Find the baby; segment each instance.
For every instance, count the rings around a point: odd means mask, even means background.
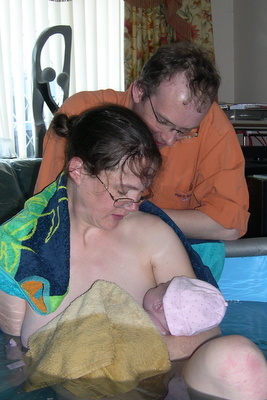
[[[227,304],[221,292],[212,285],[206,282],[197,279],[182,276],[175,277],[170,281],[161,284],[156,287],[149,290],[145,295],[143,301],[143,306],[162,335],[187,336],[192,336],[219,325],[225,314]]]

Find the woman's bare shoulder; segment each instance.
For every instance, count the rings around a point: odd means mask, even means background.
[[[186,250],[182,242],[174,230],[164,221],[160,217],[142,212],[139,212],[132,215],[129,219],[129,223],[125,236],[130,233],[128,229],[130,226],[131,242],[137,248],[147,254],[150,260],[150,264],[153,265],[153,272],[156,283],[165,282],[176,276],[184,275],[193,277],[195,276]]]
[[[128,213],[127,219],[131,220],[131,223],[137,223],[135,224],[145,225],[149,224],[150,225],[155,226],[155,224],[159,226],[167,226],[168,228],[168,224],[163,221],[159,216],[144,212],[140,211],[137,211],[137,212],[129,214]]]
[[[141,233],[141,232],[146,234],[148,238],[151,237],[151,238],[162,237],[164,234],[164,237],[173,238],[176,242],[176,240],[180,241],[180,240],[174,230],[164,221],[158,216],[143,212],[139,211],[138,212],[132,213],[127,216],[127,219],[125,219],[126,225],[136,232]]]

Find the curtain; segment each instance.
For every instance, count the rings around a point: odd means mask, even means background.
[[[45,28],[57,25],[70,25],[72,29],[72,44],[69,95],[82,90],[96,90],[111,87],[116,90],[124,90],[123,45],[123,19],[124,13],[122,0],[2,0],[0,18],[0,95],[1,99],[0,116],[0,151],[6,141],[13,143],[16,154],[20,157],[30,157],[34,155],[34,133],[32,119],[32,51],[37,38]],[[53,38],[52,43],[44,46],[42,62],[44,67],[52,67],[58,74],[62,69],[62,61],[63,57],[59,38]],[[61,105],[61,94],[55,90],[53,94],[58,105]],[[47,124],[51,121],[52,115],[47,118]]]
[[[181,18],[189,24],[191,32],[191,42],[196,43],[201,46],[210,53],[211,58],[214,60],[214,51],[213,30],[212,21],[211,0],[182,0],[182,4],[177,13]]]
[[[125,26],[124,43],[124,62],[125,84],[125,88],[128,88],[131,83],[138,77],[143,65],[158,48],[165,44],[171,43],[176,41],[176,34],[174,29],[167,24],[166,19],[166,6],[163,1],[145,1],[134,2],[126,0],[125,3],[125,17],[124,22]]]
[[[162,45],[184,40],[197,43],[210,52],[212,59],[214,59],[211,7],[210,0],[125,0],[125,18],[124,22],[125,26],[124,41],[125,48],[124,53],[125,86],[128,87],[139,75],[143,65],[156,50]]]

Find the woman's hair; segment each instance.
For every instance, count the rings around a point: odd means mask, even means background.
[[[137,82],[144,92],[144,99],[150,95],[155,93],[159,85],[166,80],[170,80],[176,75],[180,73],[185,73],[192,96],[197,97],[204,104],[208,98],[210,102],[214,101],[217,95],[220,84],[220,76],[209,56],[203,49],[193,44],[185,42],[178,43],[164,46],[158,49],[146,63],[143,68]]]
[[[83,161],[85,170],[92,176],[98,175],[102,171],[112,170],[121,165],[122,170],[127,165],[134,174],[140,178],[142,182],[151,181],[162,162],[161,156],[152,135],[147,126],[140,117],[131,110],[121,106],[113,105],[105,105],[88,110],[77,116],[73,116],[69,117],[64,114],[57,114],[54,118],[51,125],[56,134],[67,139],[65,172],[68,174],[68,164],[73,157],[78,157]]]

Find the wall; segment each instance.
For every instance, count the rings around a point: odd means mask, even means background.
[[[267,4],[266,0],[234,0],[234,31],[235,53],[235,96],[236,102],[263,102],[267,103],[267,15]]]
[[[215,54],[216,64],[220,72],[222,80],[221,86],[219,90],[219,101],[224,102],[234,102],[234,43],[233,39],[234,33],[234,23],[233,4],[233,0],[211,0],[214,41]]]
[[[214,35],[215,54],[217,65],[221,73],[222,79],[222,85],[219,94],[219,101],[226,102],[249,103],[267,103],[267,0],[211,0],[213,17]]]

